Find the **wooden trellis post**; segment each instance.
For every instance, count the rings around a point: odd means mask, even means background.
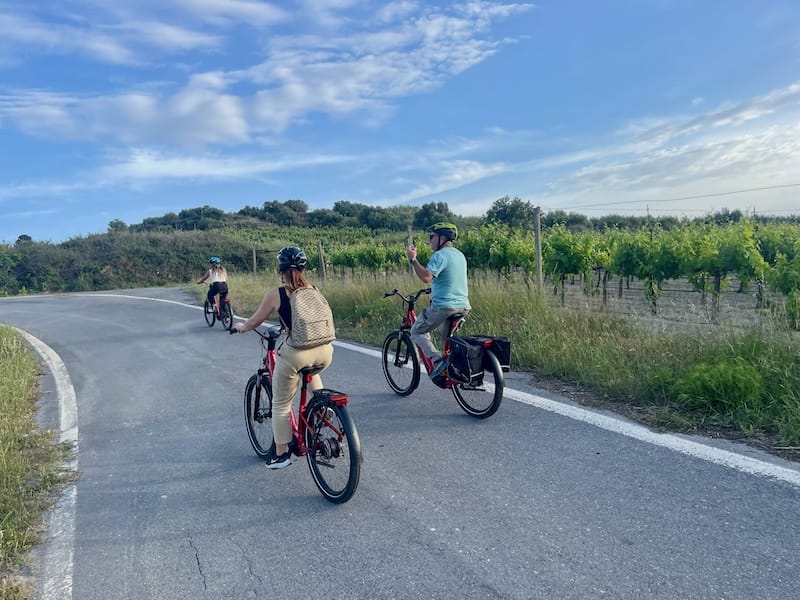
[[[542,257],[541,238],[541,207],[534,207],[534,231],[535,253],[535,265],[536,271],[535,278],[537,286],[541,290],[543,286]]]
[[[319,267],[320,276],[322,280],[326,280],[326,270],[325,259],[323,250],[323,246],[321,240],[319,240],[317,245],[318,249]]]

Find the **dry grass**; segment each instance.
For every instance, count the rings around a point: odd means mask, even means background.
[[[42,530],[42,512],[52,504],[52,492],[65,481],[61,469],[65,456],[65,449],[56,443],[56,432],[40,429],[35,421],[37,389],[39,370],[27,347],[14,331],[7,327],[0,327],[0,395],[0,463],[0,593],[0,600],[19,600],[29,597],[30,591],[19,577],[20,569],[24,564],[28,550],[39,541]]]

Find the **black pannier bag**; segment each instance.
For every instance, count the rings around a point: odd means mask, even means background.
[[[486,348],[488,339],[492,341],[488,346],[492,351],[498,360],[503,371],[507,373],[510,369],[511,343],[507,337],[499,336],[493,336],[474,335],[470,336],[464,336],[463,339],[474,345],[478,345]]]
[[[450,337],[450,355],[448,369],[448,376],[455,381],[465,384],[476,386],[481,385],[483,378],[483,361],[484,347],[478,344],[470,343],[465,337]]]

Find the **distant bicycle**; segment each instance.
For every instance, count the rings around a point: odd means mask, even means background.
[[[334,503],[344,503],[352,497],[358,487],[362,459],[360,439],[347,407],[349,399],[347,394],[328,389],[316,389],[308,401],[307,385],[314,375],[322,370],[323,365],[313,365],[300,370],[301,380],[300,398],[297,413],[290,413],[293,437],[289,450],[297,457],[305,456],[314,482],[326,499]],[[263,353],[257,372],[250,377],[245,387],[244,406],[246,428],[252,446],[258,457],[267,458],[275,451],[272,423],[272,379],[276,358],[276,341],[280,335],[280,329],[272,328],[265,333],[254,329],[261,341]]]
[[[456,332],[466,319],[464,314],[457,313],[449,317],[449,333],[443,342],[443,354],[449,366],[434,382],[438,387],[451,390],[459,406],[470,416],[483,419],[492,416],[499,408],[503,399],[504,383],[504,371],[508,370],[510,355],[510,344],[506,338],[482,336],[454,337]],[[384,294],[384,298],[399,296],[403,302],[404,314],[401,326],[387,335],[382,345],[382,365],[384,374],[391,389],[400,396],[409,395],[419,386],[421,372],[420,361],[430,375],[434,364],[413,342],[409,332],[416,319],[415,305],[421,295],[430,293],[432,288],[426,288],[409,295],[403,295],[395,289]]]
[[[219,320],[225,330],[230,331],[234,324],[233,313],[229,297],[226,297],[224,302],[220,304],[219,298],[219,294],[214,295],[214,304],[210,303],[206,297],[204,304],[204,317],[209,327],[213,327],[216,321]]]

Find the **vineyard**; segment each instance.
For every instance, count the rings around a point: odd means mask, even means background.
[[[800,226],[793,224],[760,224],[743,221],[722,226],[701,224],[666,230],[655,227],[640,231],[573,232],[559,224],[542,233],[540,261],[544,286],[561,305],[585,306],[626,316],[651,317],[644,322],[691,322],[703,324],[754,324],[764,317],[783,319],[795,330],[800,326]],[[272,251],[287,243],[302,245],[311,251],[313,268],[340,275],[407,269],[403,233],[375,234],[299,228],[295,231],[247,230],[246,237],[262,268],[271,268]],[[456,244],[466,255],[472,271],[524,278],[532,287],[537,281],[537,259],[534,232],[490,224],[464,231]],[[420,243],[419,255],[424,264],[430,253],[427,243]]]
[[[519,278],[548,292],[547,297],[564,306],[581,306],[650,322],[689,322],[719,324],[736,321],[746,325],[758,322],[766,316],[785,322],[791,329],[800,329],[800,225],[793,223],[762,223],[744,219],[725,224],[693,222],[663,228],[653,225],[638,229],[611,229],[576,232],[558,223],[545,228],[539,237],[540,254],[532,227],[514,227],[491,221],[463,227],[456,245],[466,254],[471,272]],[[408,269],[405,252],[406,232],[395,230],[373,230],[366,227],[309,227],[262,224],[208,230],[157,232],[117,231],[71,240],[59,245],[20,240],[14,246],[0,246],[0,281],[3,294],[89,290],[169,284],[194,278],[209,255],[220,255],[233,272],[263,273],[274,269],[274,253],[284,245],[302,245],[310,255],[312,268],[323,276],[397,272]],[[425,262],[431,253],[423,235],[416,234],[420,260]]]

